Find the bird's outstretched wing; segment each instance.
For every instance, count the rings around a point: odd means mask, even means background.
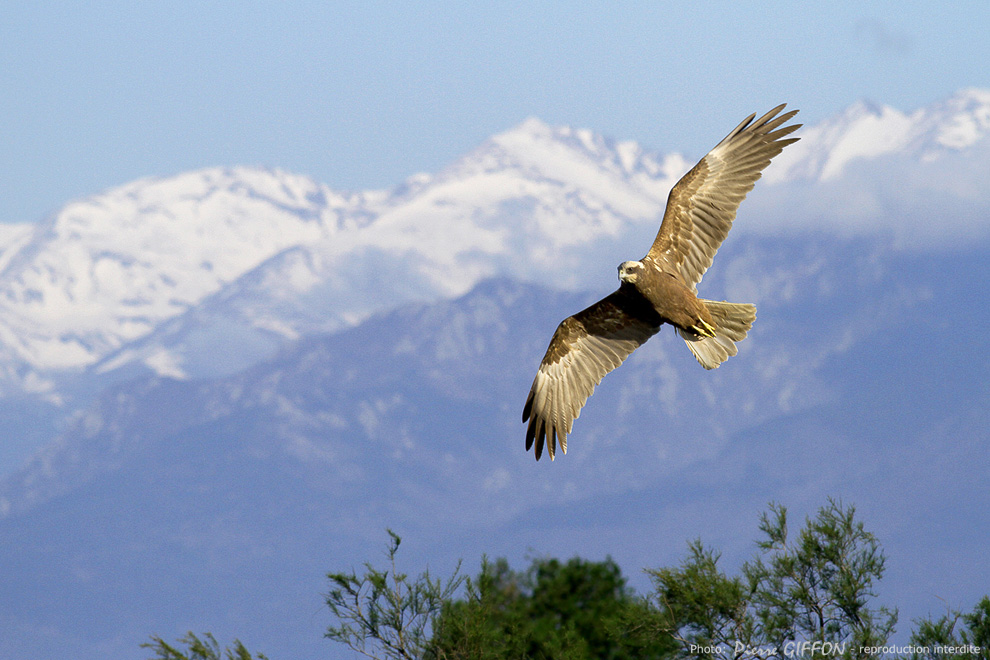
[[[663,220],[657,236],[648,254],[655,262],[664,260],[675,265],[688,284],[694,288],[712,263],[715,254],[730,229],[740,203],[751,190],[773,157],[799,138],[784,138],[802,125],[796,124],[780,127],[797,114],[796,110],[778,115],[786,104],[782,104],[755,121],[755,114],[744,120],[677,183],[670,192]]]
[[[629,288],[622,288],[560,323],[555,332],[535,378],[522,415],[523,422],[529,421],[526,438],[527,451],[535,445],[535,458],[540,460],[545,442],[550,456],[554,458],[557,442],[565,454],[567,435],[585,402],[605,375],[620,365],[624,359],[659,330],[661,319],[643,298]]]

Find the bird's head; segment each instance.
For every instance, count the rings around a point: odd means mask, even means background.
[[[643,263],[639,261],[625,261],[618,266],[619,280],[624,283],[635,284],[640,273],[643,271],[644,267]]]

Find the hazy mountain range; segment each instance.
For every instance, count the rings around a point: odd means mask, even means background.
[[[439,173],[416,175],[394,190],[344,193],[302,176],[253,168],[212,169],[140,181],[70,204],[38,226],[2,226],[0,244],[0,366],[8,476],[0,484],[0,656],[141,657],[137,644],[153,632],[175,637],[190,628],[241,639],[272,657],[338,657],[320,635],[327,619],[320,607],[323,572],[378,559],[389,526],[407,538],[409,571],[449,569],[462,556],[473,571],[482,551],[523,562],[527,552],[616,558],[639,588],[647,585],[637,569],[679,561],[687,540],[700,537],[724,549],[729,566],[750,556],[759,511],[771,499],[792,507],[797,520],[834,495],[856,504],[891,556],[880,597],[902,608],[902,624],[949,604],[967,609],[990,588],[987,564],[990,402],[986,265],[990,250],[990,91],[968,90],[912,114],[863,102],[799,134],[744,203],[734,230],[699,289],[705,297],[757,303],[758,322],[734,359],[706,373],[671,332],[662,332],[605,381],[576,423],[567,456],[537,464],[524,452],[520,405],[556,323],[616,287],[615,265],[646,253],[671,185],[701,155],[657,154],[634,144],[530,119],[484,143]],[[9,466],[42,442],[45,446],[20,470]]]

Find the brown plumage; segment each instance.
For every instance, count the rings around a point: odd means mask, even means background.
[[[782,104],[755,121],[755,113],[743,121],[678,182],[670,192],[661,227],[647,255],[639,261],[627,261],[619,266],[620,289],[562,322],[556,330],[534,380],[523,411],[522,421],[527,422],[526,451],[535,446],[535,458],[540,459],[545,444],[552,460],[558,444],[566,454],[567,436],[587,399],[605,375],[620,365],[629,354],[659,331],[663,322],[673,325],[703,368],[713,369],[737,352],[735,343],[745,338],[755,319],[756,308],[752,305],[698,299],[696,289],[731,227],[738,207],[774,156],[799,138],[786,138],[801,125],[782,126],[798,112],[781,113]]]

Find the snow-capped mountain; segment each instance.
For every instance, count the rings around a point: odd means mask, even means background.
[[[669,188],[694,161],[678,154],[658,155],[630,142],[614,142],[586,130],[552,126],[533,118],[490,139],[439,173],[416,175],[394,190],[346,194],[296,174],[247,168],[202,170],[169,178],[141,180],[69,205],[28,234],[23,227],[8,228],[0,239],[0,392],[38,392],[58,401],[68,376],[80,373],[120,377],[142,369],[178,378],[232,373],[270,354],[286,341],[311,333],[343,328],[396,305],[460,295],[486,277],[507,276],[573,290],[595,286],[612,275],[613,264],[642,255],[656,231]],[[803,138],[775,160],[750,201],[742,206],[738,232],[834,226],[912,232],[929,225],[928,212],[977,223],[990,204],[981,173],[990,169],[990,91],[971,89],[911,114],[863,103],[798,134]],[[886,220],[901,204],[918,218]],[[881,172],[864,183],[862,162]],[[903,192],[912,185],[922,191],[920,204]],[[952,214],[923,206],[959,204]]]
[[[100,374],[137,361],[161,374],[182,377],[243,367],[246,346],[277,346],[279,340],[350,325],[375,312],[412,300],[430,300],[463,293],[482,278],[520,270],[523,277],[553,277],[561,287],[587,283],[572,276],[562,281],[558,276],[604,239],[616,241],[631,223],[655,223],[668,188],[687,165],[678,155],[657,161],[631,143],[614,145],[586,131],[552,128],[530,119],[518,127],[495,137],[436,176],[419,175],[390,193],[339,194],[298,175],[242,168],[194,172],[169,179],[140,181],[70,205],[36,231],[33,240],[17,252],[0,279],[5,323],[0,335],[9,378],[37,390],[54,387],[47,378],[61,370],[92,368]]]
[[[800,133],[802,140],[784,151],[774,162],[764,178],[769,182],[796,180],[828,181],[840,177],[851,163],[896,153],[913,161],[932,161],[949,152],[964,150],[990,135],[990,90],[971,88],[961,91],[948,99],[909,113],[887,106],[865,101],[858,102],[839,114],[815,126],[807,127]]]
[[[53,387],[41,375],[83,369],[111,352],[154,331],[161,323],[190,309],[281,249],[332,238],[361,225],[376,211],[374,194],[343,196],[304,177],[281,172],[238,168],[205,170],[163,179],[141,180],[71,204],[32,230],[30,241],[21,238],[4,253],[5,267],[0,275],[0,355],[8,382],[19,375],[25,388],[43,390]],[[167,357],[162,357],[158,369],[168,371]]]

